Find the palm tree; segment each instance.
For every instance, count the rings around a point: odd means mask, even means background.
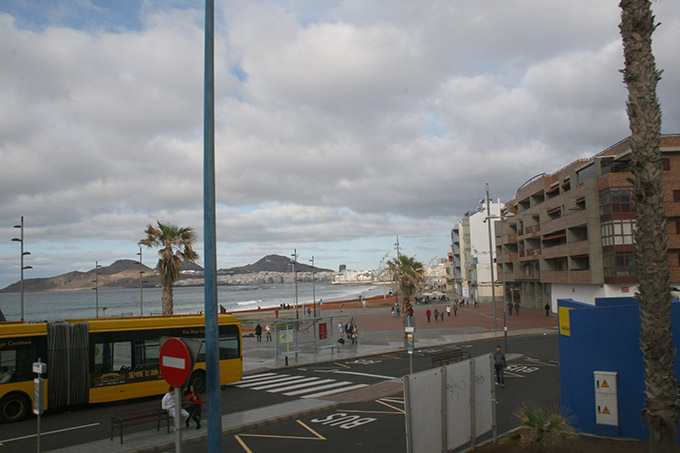
[[[164,224],[158,221],[158,229],[149,223],[144,233],[148,236],[138,242],[148,247],[164,247],[159,250],[159,260],[156,267],[160,275],[162,287],[162,303],[163,315],[173,315],[173,283],[179,279],[182,262],[195,262],[199,255],[192,248],[197,235],[191,227],[181,228],[171,224]]]
[[[396,258],[388,261],[388,268],[393,280],[397,283],[399,291],[402,295],[402,315],[405,324],[405,317],[410,315],[412,310],[411,299],[415,293],[420,287],[424,279],[424,271],[423,264],[415,260],[415,257],[411,257],[400,255]],[[404,347],[407,347],[407,335],[404,331]]]
[[[650,451],[673,451],[676,439],[675,427],[678,415],[677,386],[673,371],[674,355],[670,318],[671,308],[671,287],[667,255],[668,243],[662,181],[662,163],[660,147],[661,112],[655,89],[661,73],[656,69],[651,37],[656,25],[649,0],[621,0],[622,17],[620,29],[623,40],[625,66],[622,72],[629,92],[627,108],[631,132],[631,167],[637,226],[635,232],[637,277],[639,284],[638,298],[641,304],[641,346],[645,368],[646,402],[643,414],[648,421],[650,430]]]

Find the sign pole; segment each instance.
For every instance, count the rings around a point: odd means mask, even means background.
[[[181,444],[182,438],[181,429],[182,407],[182,387],[174,387],[175,397],[175,415],[174,419],[175,435],[175,453],[181,453]]]
[[[38,361],[32,364],[32,371],[38,375],[34,380],[34,406],[33,411],[37,416],[37,452],[40,453],[41,425],[41,414],[43,413],[44,401],[44,380],[41,375],[46,372],[46,364],[42,363],[39,357]]]

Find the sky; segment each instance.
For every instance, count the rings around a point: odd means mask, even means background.
[[[617,0],[431,0],[419,1],[217,0],[215,7],[215,151],[218,269],[253,263],[267,254],[298,255],[300,261],[327,268],[371,269],[396,256],[395,243],[399,236],[400,251],[428,265],[447,255],[451,229],[465,213],[478,207],[488,181],[491,198],[509,202],[522,184],[539,173],[553,173],[578,158],[589,157],[630,135],[625,109],[627,93],[620,71],[623,65]],[[145,226],[158,220],[196,229],[196,250],[203,257],[203,93],[204,3],[200,1],[0,0],[0,288],[19,280],[20,243],[10,241],[21,233],[13,227],[24,216],[26,278],[49,277],[123,259],[136,259]],[[659,26],[653,37],[657,67],[664,71],[657,90],[663,113],[662,133],[680,133],[680,1],[659,0],[652,3]],[[143,249],[144,264],[154,266],[158,250]]]

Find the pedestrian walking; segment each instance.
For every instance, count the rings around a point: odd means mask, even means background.
[[[454,317],[458,316],[457,315],[458,305],[459,304],[455,303],[453,309],[454,313]]]
[[[497,381],[497,385],[504,389],[504,369],[506,366],[506,359],[505,355],[502,351],[500,346],[497,346],[495,351],[493,355],[494,361],[495,372]]]
[[[451,312],[451,305],[447,305],[446,310],[448,318],[449,316],[450,318]]]
[[[518,316],[519,315],[520,305],[518,301],[514,306],[516,315]]]
[[[395,318],[394,317],[396,316],[396,311],[395,306],[392,306],[391,309],[391,317]]]
[[[266,341],[268,342],[272,341],[271,328],[269,324],[268,323],[265,327],[266,337]]]
[[[427,322],[429,323],[431,322],[430,319],[432,313],[430,309],[428,308],[426,311]]]
[[[257,340],[257,342],[261,342],[262,330],[262,326],[258,323],[255,328],[255,333]]]
[[[550,310],[551,308],[549,303],[546,303],[545,307],[544,305],[544,308],[546,312],[546,317],[549,317],[550,315]]]
[[[512,316],[513,306],[512,302],[508,302],[507,307],[508,305],[508,311],[510,316]]]
[[[434,314],[435,321],[436,323],[438,319],[440,314],[438,310],[439,309],[435,309]]]

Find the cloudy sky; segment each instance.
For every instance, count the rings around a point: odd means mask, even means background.
[[[617,0],[425,0],[421,1],[217,0],[215,33],[218,268],[249,264],[270,253],[290,255],[296,248],[303,262],[313,257],[320,267],[376,268],[383,256],[395,257],[394,242],[397,235],[403,252],[427,264],[447,254],[451,227],[465,212],[476,208],[488,181],[492,198],[511,199],[519,186],[537,173],[555,171],[571,161],[597,153],[629,135],[625,107],[626,91],[619,71],[623,65]],[[156,219],[194,228],[203,236],[202,134],[204,9],[201,1],[0,0],[0,288],[19,279],[19,248],[14,227],[25,216],[27,278],[52,276],[73,270],[85,270],[123,258],[135,259],[145,226]],[[660,26],[653,37],[657,66],[664,71],[659,87],[665,133],[680,133],[680,2],[661,0],[652,3]],[[155,264],[155,251],[144,251],[145,264]]]

